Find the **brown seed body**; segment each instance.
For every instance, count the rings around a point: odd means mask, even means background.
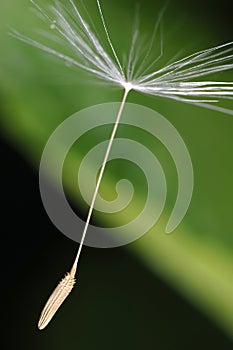
[[[73,274],[71,273],[67,273],[66,275],[61,281],[55,289],[48,300],[42,311],[38,324],[38,328],[41,330],[45,328],[63,302],[67,297],[70,293],[75,283],[75,279]]]

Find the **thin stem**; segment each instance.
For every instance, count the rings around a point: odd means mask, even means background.
[[[74,275],[75,274],[77,267],[77,266],[82,249],[85,238],[92,214],[94,207],[94,206],[98,192],[104,172],[105,168],[112,146],[118,127],[120,121],[128,93],[129,93],[130,89],[126,87],[124,93],[121,103],[113,129],[103,161],[100,172],[95,189],[91,203],[88,214],[83,233],[81,239],[77,254],[73,265],[71,271]]]

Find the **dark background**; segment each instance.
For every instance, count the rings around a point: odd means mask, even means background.
[[[231,350],[233,344],[218,327],[160,279],[150,272],[133,256],[124,248],[104,249],[84,248],[77,280],[77,284],[71,295],[48,327],[42,332],[36,328],[40,312],[47,297],[61,277],[61,272],[65,273],[70,268],[71,258],[75,253],[77,245],[57,231],[49,220],[42,206],[38,186],[38,175],[20,155],[17,150],[6,144],[5,140],[1,140],[1,158],[6,165],[2,173],[2,202],[4,206],[2,221],[3,234],[1,259],[3,288],[2,303],[2,331],[3,349],[74,349],[145,349],[153,347],[161,349],[188,349],[205,348]],[[12,188],[9,193],[9,182]]]

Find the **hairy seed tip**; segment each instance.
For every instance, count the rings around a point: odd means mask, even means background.
[[[73,274],[69,272],[68,272],[55,289],[49,298],[41,313],[38,325],[39,330],[43,330],[48,324],[51,320],[61,305],[70,293],[73,288],[75,283],[75,279]]]

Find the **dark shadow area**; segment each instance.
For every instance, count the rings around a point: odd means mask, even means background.
[[[43,208],[39,195],[38,176],[21,157],[16,150],[8,146],[2,139],[0,148],[2,164],[1,173],[2,223],[2,247],[1,262],[3,295],[2,300],[2,319],[1,324],[3,349],[42,350],[96,349],[158,349],[162,350],[175,349],[232,349],[232,343],[216,326],[157,277],[150,272],[133,256],[127,252],[127,248],[103,249],[84,248],[75,289],[47,328],[41,332],[37,330],[37,323],[40,312],[49,294],[70,267],[77,247],[74,243],[57,231],[49,220]]]

